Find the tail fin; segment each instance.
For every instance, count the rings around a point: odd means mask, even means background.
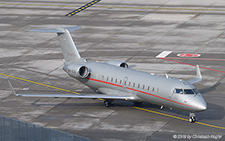
[[[75,45],[71,36],[70,31],[76,30],[81,28],[80,26],[76,26],[74,27],[68,27],[53,29],[38,29],[30,30],[28,31],[45,32],[53,32],[57,33],[57,34],[59,38],[60,43],[64,58],[66,62],[82,62],[86,60],[82,58],[81,57]]]

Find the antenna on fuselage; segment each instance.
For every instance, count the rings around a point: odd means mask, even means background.
[[[166,73],[165,75],[167,79],[169,78],[168,74]]]

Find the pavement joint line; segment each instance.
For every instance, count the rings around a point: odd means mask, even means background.
[[[10,75],[2,73],[0,73],[0,75],[16,79],[31,83],[47,87],[63,91],[76,94],[81,94],[73,91],[68,90],[53,86],[41,83],[26,79]],[[189,120],[181,117],[180,117],[167,114],[151,110],[147,109],[134,106],[132,107],[135,109],[136,109],[152,113],[168,117],[181,120],[186,121],[187,121]],[[224,129],[225,131],[225,127],[222,127],[218,126],[205,123],[201,122],[194,122],[197,124],[206,126],[215,128],[220,129]],[[98,100],[102,100],[104,99],[100,99]]]
[[[148,112],[164,116],[169,117],[174,119],[178,119],[184,121],[189,121],[189,120],[184,118],[168,114],[159,112],[152,110],[147,109],[134,106],[133,107],[134,109],[138,109],[139,110]],[[196,121],[194,124],[203,125],[209,127],[218,128],[216,129],[221,129],[225,130],[225,127],[218,126],[206,123]]]
[[[94,0],[92,1],[77,9],[76,9],[69,13],[64,16],[70,17],[88,8],[101,1],[102,0]]]
[[[169,8],[165,7],[166,8],[160,7],[127,7],[113,6],[96,6],[99,8],[117,8],[132,9],[146,9],[161,10],[182,10],[186,11],[184,10],[189,11],[225,11],[225,9],[216,9],[202,8],[171,8],[167,7]]]
[[[75,7],[75,5],[63,5],[49,4],[35,4],[29,3],[31,4],[27,3],[1,3],[0,1],[0,5],[15,5],[20,6],[18,5],[27,6],[54,6],[63,7],[61,6],[66,7]]]
[[[121,6],[95,6],[98,8],[109,8],[114,9],[118,8],[127,9],[144,9],[161,10],[170,10],[187,11],[225,11],[225,9],[213,8],[209,9],[211,8],[180,8],[164,7],[166,8],[160,7],[135,7],[129,6],[131,7]],[[34,4],[30,3],[31,4],[27,3],[8,3],[0,2],[0,5],[16,5],[33,6],[51,6],[68,7],[75,7],[75,5],[63,5],[57,4],[59,5],[55,4],[38,4],[32,3]],[[79,9],[83,7],[85,7],[85,9],[92,6],[102,0],[94,0],[92,4],[91,2],[77,9]],[[65,15],[67,16],[70,14]]]

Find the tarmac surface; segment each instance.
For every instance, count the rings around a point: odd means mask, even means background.
[[[28,0],[21,1],[15,0],[0,0],[0,115],[43,126],[61,130],[99,141],[148,140],[178,140],[182,139],[215,140],[225,140],[225,49],[225,0],[220,0],[137,0],[112,0],[95,1],[92,6],[83,8],[81,7],[92,1],[82,0]],[[197,114],[198,123],[188,123],[188,113],[174,109],[165,108],[160,110],[158,105],[144,103],[141,108],[132,106],[132,102],[118,101],[114,107],[106,108],[101,100],[54,98],[35,98],[17,97],[11,94],[7,81],[10,80],[17,92],[30,93],[65,93],[69,90],[80,93],[94,93],[90,89],[71,78],[62,70],[63,58],[56,35],[52,33],[39,33],[26,31],[29,29],[52,28],[74,26],[75,24],[83,27],[71,33],[74,40],[82,57],[86,58],[90,61],[97,61],[120,60],[125,61],[134,69],[163,75],[167,73],[169,77],[180,78],[187,80],[195,77],[195,65],[200,64],[203,80],[195,85],[207,101],[208,109]],[[164,50],[174,51],[167,58],[163,59],[154,58]],[[183,53],[202,54],[197,58],[183,58],[176,56]],[[69,16],[64,16],[77,9],[81,11]]]

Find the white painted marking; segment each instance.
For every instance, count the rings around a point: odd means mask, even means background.
[[[158,56],[157,54],[156,58],[164,58],[173,52],[171,51],[165,51],[161,52]]]
[[[28,88],[24,88],[21,90],[25,90],[25,91],[30,89]]]

